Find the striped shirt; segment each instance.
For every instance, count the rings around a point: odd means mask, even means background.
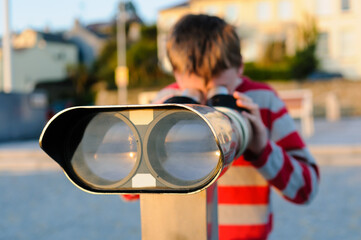
[[[237,87],[236,91],[243,93],[252,99],[254,103],[258,104],[263,122],[268,131],[268,143],[261,156],[256,157],[246,151],[240,158],[235,160],[230,168],[218,181],[218,206],[219,240],[236,240],[246,239],[259,240],[267,238],[272,229],[272,219],[273,215],[270,198],[271,188],[274,189],[286,199],[297,204],[306,204],[312,200],[317,192],[319,179],[319,172],[315,161],[296,129],[293,119],[289,115],[285,105],[273,89],[266,84],[252,81],[244,76],[242,83]],[[158,96],[160,99],[169,97],[180,88],[174,83],[162,90]]]
[[[266,240],[272,229],[272,221],[273,215],[270,196],[272,188],[290,202],[301,204],[307,204],[313,199],[317,192],[319,179],[319,171],[315,161],[298,132],[283,102],[272,88],[266,84],[252,81],[246,77],[242,77],[242,83],[237,87],[236,91],[243,93],[252,99],[254,103],[258,104],[263,122],[268,132],[268,142],[261,156],[255,156],[246,151],[240,158],[233,161],[232,165],[218,181],[218,208],[219,240]],[[155,101],[160,102],[179,93],[179,86],[174,83],[160,91]],[[130,194],[124,198],[133,198]]]

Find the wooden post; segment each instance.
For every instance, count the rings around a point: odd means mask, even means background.
[[[331,92],[327,94],[326,99],[326,119],[329,121],[334,122],[339,120],[341,115],[340,110],[340,106],[339,101],[335,93]]]
[[[181,195],[177,194],[144,194],[140,195],[141,218],[142,240],[195,240],[218,240],[217,189],[216,184],[213,184],[212,186],[198,193]]]

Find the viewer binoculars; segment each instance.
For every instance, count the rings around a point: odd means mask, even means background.
[[[210,106],[195,104],[180,104],[176,103],[141,105],[113,106],[75,107],[67,109],[57,114],[47,123],[40,137],[40,147],[61,166],[68,177],[75,185],[84,190],[93,193],[191,193],[200,191],[211,185],[232,162],[236,157],[241,155],[247,147],[251,135],[249,123],[237,110],[227,106],[231,96],[218,94],[211,99]]]

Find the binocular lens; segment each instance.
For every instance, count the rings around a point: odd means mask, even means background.
[[[149,162],[153,170],[164,180],[168,183],[176,185],[183,185],[188,186],[199,182],[209,177],[218,164],[220,157],[220,152],[213,134],[206,122],[197,115],[188,111],[178,111],[162,117],[152,129],[148,139],[148,148]]]
[[[40,144],[44,151],[60,165],[74,184],[85,190],[96,193],[189,193],[199,191],[213,183],[232,162],[235,156],[242,154],[248,145],[251,135],[249,122],[235,110],[224,107],[212,107],[199,105],[166,104],[164,105],[120,106],[108,107],[77,107],[66,110],[55,117],[48,123],[41,136]]]
[[[117,184],[129,175],[133,168],[135,167],[138,156],[138,138],[134,135],[135,131],[130,128],[131,125],[124,122],[127,119],[118,113],[100,113],[91,120],[86,129],[79,145],[75,152],[71,163],[76,174],[84,181],[96,186],[98,185],[102,187],[113,186],[113,184]]]

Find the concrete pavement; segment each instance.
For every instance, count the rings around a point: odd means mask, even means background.
[[[0,144],[0,171],[20,172],[45,171],[59,171],[60,167],[52,160],[48,157],[46,153],[42,151],[37,140],[30,140],[26,141],[5,143]]]
[[[345,145],[352,146],[361,146],[361,117],[351,117],[349,118],[343,118],[339,121],[335,122],[330,122],[325,119],[315,119],[315,134],[311,137],[306,140],[308,144],[312,146],[317,145],[315,146],[326,145],[333,146],[338,145],[347,146]]]
[[[324,119],[315,119],[315,134],[309,138],[306,138],[305,140],[315,158],[320,165],[357,166],[361,166],[361,117],[354,117],[352,118],[344,118],[336,122],[330,122]]]
[[[127,203],[120,201],[118,196],[110,195],[94,195],[83,192],[72,185],[61,172],[60,167],[45,154],[39,147],[37,140],[24,141],[0,144],[0,240],[19,239],[17,240],[74,239],[94,240],[103,239],[128,239],[132,240],[141,239],[139,202]],[[275,194],[272,199],[274,210],[274,230],[269,240],[289,239],[298,240],[308,239],[313,240],[323,239],[334,240],[342,239],[355,240],[360,239],[361,233],[361,174],[361,118],[350,118],[334,123],[330,123],[320,119],[316,119],[315,124],[316,131],[313,137],[305,139],[320,165],[321,172],[321,180],[319,192],[315,200],[308,206],[300,206],[289,203]]]
[[[122,201],[115,195],[97,195],[89,194],[78,189],[60,172],[33,172],[25,174],[0,173],[0,240],[62,240],[66,239],[89,240],[141,240],[140,213],[139,202],[126,203]],[[273,194],[272,201],[274,212],[274,230],[269,240],[359,240],[361,235],[361,167],[321,166],[322,177],[319,192],[315,199],[310,205],[302,206],[290,203],[280,198],[277,194]]]

